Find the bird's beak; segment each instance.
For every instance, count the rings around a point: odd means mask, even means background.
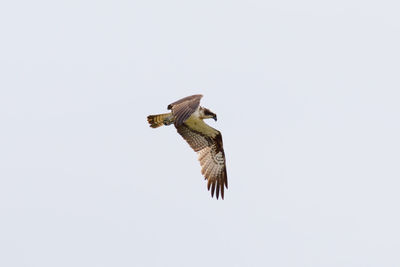
[[[217,120],[217,115],[214,115],[213,118],[216,122]]]

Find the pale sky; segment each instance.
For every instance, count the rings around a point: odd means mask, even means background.
[[[0,266],[15,267],[164,266],[374,267],[400,266],[400,104],[400,22],[398,1],[286,1],[8,1],[0,5]],[[165,112],[168,104],[185,96],[203,93],[202,105],[218,114],[218,121],[207,120],[209,124],[222,132],[227,162],[229,188],[225,193],[225,200],[212,199],[201,174],[197,156],[177,133],[173,126],[151,129],[146,122],[146,115]]]

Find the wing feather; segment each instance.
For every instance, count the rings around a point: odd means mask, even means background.
[[[212,163],[208,161],[204,163],[200,162],[201,166],[202,166],[201,173],[204,175],[206,175],[206,173],[208,169],[211,164]],[[205,165],[202,165],[203,164]]]
[[[187,119],[196,111],[200,104],[200,101],[202,97],[202,95],[193,95],[181,99],[177,101],[170,104],[167,108],[172,110],[172,112],[175,118],[174,122],[176,127],[177,127],[183,124],[183,122]]]
[[[207,174],[207,171],[210,167],[212,163],[212,161],[210,160],[208,160],[204,163],[200,162],[200,164],[204,164],[202,166],[202,174],[206,176],[207,178],[206,172]]]
[[[207,147],[198,152],[199,156],[198,159],[202,165],[202,167],[204,163],[208,162],[209,155],[210,151],[210,148]]]
[[[211,190],[211,196],[213,197],[215,193],[217,200],[220,195],[223,200],[224,196],[224,186],[228,188],[226,169],[225,156],[223,146],[221,133],[206,124],[201,120],[199,120],[198,124],[202,124],[201,127],[211,128],[203,131],[199,131],[200,128],[193,129],[188,124],[184,123],[176,127],[179,134],[184,138],[194,151],[198,153],[201,167],[202,167],[201,172],[208,181],[207,186],[208,190]],[[207,135],[207,133],[214,133],[217,132],[217,134]]]
[[[209,163],[207,168],[204,174],[206,178],[207,177],[212,177],[211,174],[213,173],[213,169],[216,168],[215,164]]]

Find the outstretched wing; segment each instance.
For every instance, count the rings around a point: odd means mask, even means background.
[[[207,187],[209,191],[211,187],[211,192],[212,198],[216,192],[217,200],[220,194],[223,200],[224,196],[224,186],[228,189],[227,175],[226,171],[225,156],[223,148],[222,137],[220,132],[204,123],[202,120],[196,120],[195,125],[197,127],[193,127],[192,123],[184,123],[178,127],[176,127],[179,134],[184,138],[194,151],[198,153],[199,159],[202,169],[202,173],[208,182]]]
[[[172,112],[175,118],[174,119],[175,126],[177,127],[179,126],[194,113],[199,106],[202,95],[193,95],[181,99],[175,102],[170,104],[167,108],[172,110]]]

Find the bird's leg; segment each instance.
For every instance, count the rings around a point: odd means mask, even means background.
[[[163,121],[164,125],[168,126],[169,125],[173,123],[174,123],[174,117],[172,115],[171,113],[171,115],[164,119]]]

